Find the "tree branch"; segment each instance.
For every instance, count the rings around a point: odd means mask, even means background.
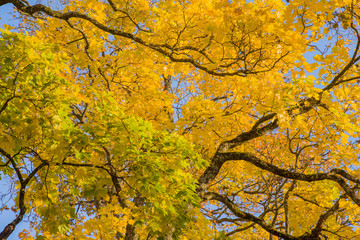
[[[207,57],[203,50],[192,46],[183,46],[177,49],[167,44],[156,44],[147,42],[134,34],[110,28],[91,17],[83,13],[71,11],[67,12],[56,11],[42,4],[28,5],[23,2],[25,1],[17,0],[0,0],[0,6],[8,3],[12,3],[18,11],[31,15],[31,16],[37,13],[44,13],[48,16],[67,21],[72,18],[82,19],[92,24],[99,29],[112,35],[126,38],[156,51],[169,58],[173,62],[189,63],[195,67],[208,73],[215,76],[237,76],[244,77],[250,74],[254,74],[268,71],[274,68],[277,63],[288,54],[288,52],[281,56],[269,67],[263,70],[255,71],[253,69],[241,68],[231,71],[226,71],[220,68],[214,69],[207,68],[206,66],[199,61],[193,58],[188,54],[184,54],[176,50],[186,50],[193,51]],[[109,2],[114,11],[118,9]],[[246,59],[238,59],[244,61]],[[178,56],[184,56],[182,57],[176,57]]]
[[[280,237],[286,240],[299,239],[290,235],[279,231],[275,229],[266,223],[264,220],[254,216],[239,209],[237,205],[235,204],[229,199],[217,193],[213,192],[209,192],[204,195],[204,196],[206,200],[213,200],[218,201],[222,203],[237,217],[241,218],[241,219],[253,222],[257,224],[265,230],[274,235],[278,237]]]
[[[266,162],[260,159],[251,153],[233,152],[228,153],[218,153],[215,155],[216,161],[220,163],[221,165],[227,161],[233,161],[240,160],[248,162],[259,168],[267,171],[279,176],[289,179],[310,182],[329,180],[333,181],[339,184],[350,198],[360,207],[360,199],[356,196],[354,192],[342,177],[338,176],[337,174],[332,171],[325,173],[310,174],[306,174],[294,172],[280,168],[272,164]],[[347,178],[349,180],[358,183],[360,180],[348,174],[347,175],[343,173]],[[338,173],[338,170],[333,170]]]
[[[0,240],[5,240],[12,234],[15,229],[15,228],[22,220],[26,212],[25,199],[25,192],[27,185],[34,176],[39,171],[45,166],[48,164],[44,162],[43,162],[38,166],[27,176],[25,180],[23,178],[21,174],[19,169],[17,168],[15,160],[4,150],[0,148],[0,151],[3,155],[7,157],[12,164],[18,176],[20,183],[20,188],[19,192],[18,205],[20,209],[20,211],[17,217],[10,223],[6,226],[0,234]]]

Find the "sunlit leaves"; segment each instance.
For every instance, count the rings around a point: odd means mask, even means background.
[[[58,239],[77,237],[102,239],[125,238],[135,232],[142,239],[170,238],[191,239],[266,239],[271,234],[282,238],[321,234],[327,237],[355,237],[358,226],[358,206],[353,201],[358,196],[359,112],[358,22],[359,10],[357,3],[348,0],[234,1],[215,0],[211,1],[104,1],[91,0],[53,3],[49,7],[63,10],[28,12],[29,16],[21,15],[31,36],[3,31],[0,43],[0,50],[5,57],[0,60],[1,91],[0,102],[0,145],[13,159],[2,155],[1,169],[5,175],[26,179],[34,167],[46,164],[26,185],[26,212],[35,214],[33,225],[39,238]],[[222,153],[233,153],[243,156],[254,156],[243,159],[221,159]],[[211,199],[211,191],[220,194],[224,199]],[[325,175],[327,180],[310,179]],[[20,237],[28,238],[29,233],[23,232]]]

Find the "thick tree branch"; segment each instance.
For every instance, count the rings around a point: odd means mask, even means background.
[[[9,0],[0,0],[0,6],[10,3],[12,2]]]
[[[0,114],[5,110],[8,105],[10,101],[16,97],[14,94],[13,96],[7,99],[3,105],[0,110]]]
[[[269,132],[273,131],[279,127],[276,113],[271,113],[259,119],[253,126],[251,130],[242,133],[230,140],[224,142],[220,144],[215,154],[212,158],[210,164],[198,180],[199,184],[198,193],[204,190],[215,178],[219,172],[223,164],[222,160],[218,158],[218,153],[224,153],[251,140],[262,136]],[[297,107],[288,110],[287,112],[291,118],[293,118],[304,113],[308,112],[317,106],[328,107],[321,103],[321,100],[317,100],[313,98],[309,98],[305,100],[310,104],[305,104],[304,100],[301,101]],[[269,120],[273,121],[260,128],[258,127]],[[298,108],[299,112],[295,114],[294,111]]]
[[[47,165],[48,164],[43,162],[38,166],[24,179],[23,178],[18,167],[17,168],[16,163],[14,159],[5,150],[1,149],[0,148],[0,152],[6,157],[7,157],[12,164],[18,176],[20,183],[20,187],[18,201],[18,206],[20,210],[20,211],[16,218],[10,223],[6,226],[0,234],[0,240],[5,240],[12,234],[15,229],[15,228],[22,220],[26,212],[25,199],[25,192],[27,185],[32,179],[38,171],[40,171],[43,167]]]
[[[320,216],[315,227],[312,231],[312,235],[314,235],[318,236],[320,233],[321,232],[323,223],[332,215],[339,209],[339,202],[341,198],[341,196],[330,209]]]
[[[99,29],[103,31],[111,34],[117,36],[124,37],[158,52],[169,58],[172,62],[178,62],[189,63],[195,67],[208,73],[215,76],[235,76],[235,75],[244,77],[248,74],[252,74],[267,71],[269,70],[259,71],[253,71],[245,69],[240,69],[230,72],[225,71],[221,71],[218,69],[213,70],[206,67],[198,61],[193,59],[188,55],[180,54],[171,46],[167,44],[156,44],[147,42],[143,39],[139,37],[134,34],[110,28],[91,17],[83,13],[70,11],[71,12],[64,12],[56,11],[42,4],[37,4],[30,6],[26,4],[20,0],[0,0],[0,6],[5,4],[10,3],[14,5],[18,11],[31,15],[38,13],[44,13],[48,16],[67,21],[72,18],[82,19],[89,22]],[[204,55],[203,50],[195,48],[192,46],[184,46],[178,50],[184,49],[191,50]],[[186,57],[184,58],[175,57],[180,55]],[[281,56],[279,59],[283,58],[284,56]],[[273,68],[274,66],[270,67]]]
[[[245,161],[252,164],[260,169],[265,170],[274,174],[285,178],[290,179],[301,181],[312,182],[318,181],[329,180],[333,181],[339,184],[350,198],[360,207],[360,199],[356,196],[354,192],[346,182],[343,178],[338,175],[338,170],[331,171],[326,173],[306,174],[294,172],[280,168],[274,165],[262,160],[256,156],[250,153],[234,152],[230,152],[228,153],[218,153],[215,155],[216,161],[220,163],[221,165],[227,161],[231,161],[240,160]],[[358,183],[360,180],[347,174],[342,173],[349,179],[346,179],[355,182],[353,183]]]
[[[10,162],[12,165],[21,184],[25,181],[24,180],[20,171],[16,164],[16,162],[14,158],[8,153],[5,150],[0,148],[0,153],[4,155]]]

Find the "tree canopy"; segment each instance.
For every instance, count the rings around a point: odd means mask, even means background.
[[[12,238],[15,227],[30,216],[30,227],[19,234],[19,239],[124,239],[128,240],[175,239],[283,239],[287,240],[354,239],[360,235],[360,166],[359,161],[360,83],[360,3],[354,0],[233,0],[157,0],[74,0],[48,1],[0,0],[0,12],[3,5],[11,4],[20,23],[15,27],[5,26],[0,31],[0,175],[10,188],[0,199],[11,198],[16,204],[10,208],[17,214],[0,231],[0,239]],[[0,204],[0,216],[9,208],[3,200]]]

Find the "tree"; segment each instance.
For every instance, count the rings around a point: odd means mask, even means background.
[[[134,1],[57,1],[46,4],[31,4],[23,0],[0,0],[0,5],[12,4],[22,20],[15,30],[8,28],[1,30],[0,50],[3,57],[0,61],[1,90],[0,101],[0,134],[1,176],[13,184],[16,218],[1,231],[0,239],[6,239],[25,215],[31,216],[31,231],[25,230],[18,236],[23,239],[315,239],[353,239],[359,235],[360,177],[358,155],[360,77],[358,63],[360,59],[359,3],[350,0],[314,1],[303,0],[207,1]]]

